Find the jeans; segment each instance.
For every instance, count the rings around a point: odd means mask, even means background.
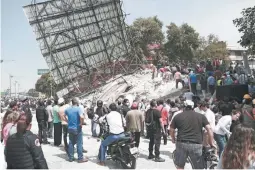
[[[74,160],[74,145],[77,144],[77,148],[78,160],[82,160],[83,158],[83,139],[82,130],[80,129],[76,130],[70,129],[68,129],[69,137],[69,143],[68,152],[69,160]]]
[[[49,122],[48,123],[48,137],[51,138],[53,137],[53,121]]]
[[[91,121],[91,132],[93,137],[97,137],[96,130],[96,128],[97,124],[92,120]]]
[[[126,136],[125,135],[124,133],[120,133],[122,134],[114,135],[110,135],[104,140],[102,142],[100,146],[100,158],[99,156],[100,161],[105,161],[105,155],[107,150],[106,150],[108,145],[109,145],[114,142]]]
[[[220,157],[224,149],[226,141],[225,140],[225,135],[221,135],[214,133],[214,138],[219,148],[219,157]]]
[[[209,91],[211,95],[213,95],[215,91],[215,85],[209,85]]]
[[[38,134],[40,142],[40,143],[44,143],[47,142],[47,127],[46,123],[48,122],[42,121],[40,122],[38,122],[38,127],[39,131]]]
[[[166,135],[163,136],[164,144],[165,146],[167,143],[167,132]],[[168,125],[164,125],[164,129],[166,133],[168,130],[167,131]]]
[[[63,137],[65,148],[68,148],[67,138],[68,130],[68,125],[62,125],[63,133]]]
[[[174,164],[180,168],[184,168],[186,162],[188,157],[189,156],[194,169],[204,169],[204,163],[202,153],[202,144],[187,143],[179,142],[177,140],[176,147],[176,151],[174,157],[176,158]]]
[[[160,153],[159,149],[160,151],[161,137],[161,131],[159,130],[155,132],[151,132],[149,135],[149,140],[150,138],[149,145],[149,153],[150,155],[153,154],[153,148],[155,144],[155,154],[156,158],[158,158],[160,154]]]
[[[191,83],[191,92],[195,95],[197,95],[197,88],[196,90],[197,83]]]

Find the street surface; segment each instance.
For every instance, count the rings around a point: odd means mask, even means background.
[[[63,148],[63,146],[59,147],[55,147],[53,144],[53,139],[48,139],[51,144],[47,145],[42,145],[43,151],[49,167],[51,169],[82,169],[86,168],[93,169],[121,169],[116,163],[111,160],[106,160],[106,166],[104,167],[97,165],[97,156],[100,144],[96,139],[91,137],[90,126],[90,121],[87,121],[88,125],[83,126],[83,145],[84,149],[89,151],[83,155],[87,156],[89,160],[88,162],[79,164],[77,161],[72,162],[68,162],[67,159],[68,158]],[[163,145],[163,139],[162,144],[160,149],[161,153],[161,157],[167,161],[160,163],[155,162],[152,160],[147,160],[148,154],[148,148],[149,140],[147,139],[141,138],[139,149],[139,156],[137,160],[137,169],[175,169],[175,167],[172,158],[172,153],[175,148],[174,144],[169,140],[167,145]],[[35,116],[35,112],[32,112],[33,114],[32,130],[36,135],[38,132],[38,128]],[[191,169],[191,167],[188,163],[184,169]],[[77,160],[77,155],[75,152],[75,157]],[[63,139],[62,142],[63,145]]]

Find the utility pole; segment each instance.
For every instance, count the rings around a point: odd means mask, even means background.
[[[10,85],[10,99],[11,97],[12,89],[11,91],[12,85],[12,80],[13,76],[11,75],[9,75]]]
[[[15,98],[17,98],[17,81],[15,81]]]
[[[18,92],[18,97],[19,99],[19,94],[20,84],[18,82],[18,87],[17,94]]]

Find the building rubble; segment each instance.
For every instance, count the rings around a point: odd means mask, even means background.
[[[171,81],[171,79],[169,82],[165,83],[160,76],[153,79],[152,81],[152,71],[148,69],[143,70],[135,72],[134,74],[123,76],[124,75],[119,75],[114,78],[113,78],[107,82],[107,84],[98,89],[95,93],[82,97],[82,99],[88,101],[92,101],[101,100],[108,104],[112,102],[114,102],[120,98],[128,98],[131,104],[133,100],[149,99],[147,100],[156,99],[157,99],[175,92],[179,90],[175,88],[175,81]]]

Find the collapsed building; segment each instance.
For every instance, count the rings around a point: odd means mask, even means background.
[[[51,0],[39,2],[33,0],[31,4],[23,7],[25,13],[34,33],[42,54],[49,68],[51,74],[56,84],[63,88],[57,92],[57,97],[72,97],[74,96],[91,98],[92,101],[101,98],[106,101],[113,101],[121,95],[128,91],[133,94],[140,90],[139,94],[152,96],[145,91],[152,90],[153,93],[160,93],[162,92],[153,90],[156,81],[148,80],[149,74],[137,74],[144,63],[136,54],[132,47],[130,37],[127,30],[127,26],[125,23],[125,14],[122,8],[122,0]]]

